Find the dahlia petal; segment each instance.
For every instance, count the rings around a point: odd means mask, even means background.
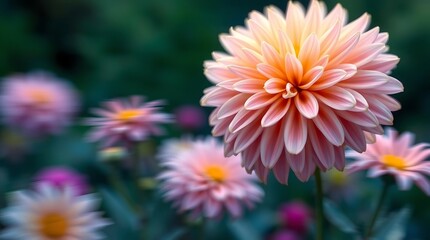
[[[256,40],[261,43],[262,42],[266,41],[269,42],[273,42],[272,35],[270,31],[271,30],[265,30],[269,28],[266,28],[261,25],[262,21],[257,20],[253,19],[249,19],[246,21],[246,25],[247,23],[249,29]],[[265,18],[266,17],[262,17],[262,19],[264,22]],[[250,13],[253,14],[257,12],[255,12]]]
[[[344,79],[347,79],[353,76],[357,73],[357,66],[353,64],[344,63],[336,66],[336,69],[344,70],[347,73]]]
[[[296,176],[300,175],[303,170],[304,170],[305,166],[306,152],[304,151],[299,152],[301,153],[295,154],[291,154],[287,152],[286,155],[286,159],[288,162],[290,167],[294,172],[296,175]]]
[[[359,70],[355,75],[350,78],[340,82],[337,86],[346,88],[355,89],[378,89],[377,92],[384,85],[389,81],[389,77],[385,74],[380,72],[365,70]]]
[[[374,42],[378,43],[380,42],[375,42],[378,36],[380,31],[380,29],[379,27],[375,27],[365,32],[361,35],[360,40],[358,44],[360,46],[372,45]]]
[[[237,39],[233,37],[226,34],[221,34],[219,37],[221,43],[224,48],[225,49],[226,49],[228,53],[232,54],[234,56],[239,56],[243,55],[242,51],[242,47],[249,47],[247,46],[242,46],[240,41]]]
[[[389,173],[389,170],[380,168],[381,167],[372,167],[374,168],[370,168],[367,175],[371,178],[375,178],[385,174]]]
[[[379,72],[387,73],[393,69],[398,63],[400,60],[397,56],[390,54],[380,54],[380,55],[370,62],[366,63],[365,65],[361,66],[361,69],[366,70],[381,71]]]
[[[396,174],[396,180],[398,185],[401,190],[406,190],[410,189],[412,184],[412,180],[409,177],[402,174],[398,174],[397,176]]]
[[[284,65],[283,62],[283,58],[281,58],[279,54],[275,48],[271,45],[266,42],[263,42],[261,45],[261,49],[265,62],[269,65],[276,68],[277,69],[281,69],[282,72],[283,70]]]
[[[226,89],[233,91],[235,91],[234,87],[233,87],[235,83],[236,83],[242,79],[240,78],[233,78],[233,79],[222,81],[216,84],[216,86]]]
[[[389,96],[380,94],[376,94],[372,97],[376,99],[386,106],[389,110],[394,111],[400,110],[401,108],[401,106],[399,102],[395,99]]]
[[[327,107],[323,105],[320,105],[320,110],[318,115],[314,118],[312,120],[320,131],[325,136],[327,140],[333,144],[333,145],[338,146],[342,145],[344,141],[344,132],[341,124],[338,118],[334,112]]]
[[[219,201],[221,201],[226,199],[228,195],[228,192],[225,186],[220,185],[213,189],[212,189],[211,193],[214,198]],[[194,206],[195,207],[197,204],[194,205]]]
[[[267,128],[263,131],[261,141],[260,147],[261,151],[260,151],[262,163],[265,167],[270,169],[274,167],[278,160],[284,160],[280,158],[281,154],[284,149],[283,147],[278,147],[283,145],[283,134],[284,126],[281,124],[277,124]]]
[[[269,169],[265,167],[264,166],[261,161],[257,161],[254,166],[254,170],[256,174],[263,183],[267,183],[267,177],[268,175]]]
[[[334,159],[334,153],[332,145],[323,139],[325,138],[320,131],[315,128],[314,124],[310,124],[308,125],[309,129],[308,131],[309,133],[309,138],[310,138],[313,150],[317,157],[318,161],[322,164],[324,168],[328,169],[333,165]]]
[[[360,35],[361,34],[357,33],[353,35],[348,39],[349,40],[340,43],[334,48],[331,54],[331,58],[328,65],[329,68],[333,68],[335,67],[344,60],[344,59],[356,45],[358,43]]]
[[[214,87],[211,91],[207,92],[202,98],[200,102],[202,106],[213,106],[215,107],[220,106],[227,101],[232,97],[236,95],[233,91],[226,90],[222,88],[218,87]]]
[[[344,151],[345,151],[343,146],[338,146],[340,147],[334,147],[335,157],[334,166],[337,170],[342,171],[344,171],[346,161],[345,160],[345,156]]]
[[[352,51],[350,57],[346,58],[345,61],[354,64],[358,67],[360,67],[365,64],[372,61],[374,59],[385,49],[385,44],[381,43],[373,43],[375,44],[365,46],[360,48],[356,48],[353,52]]]
[[[231,214],[233,217],[237,218],[241,216],[242,214],[242,210],[241,206],[240,206],[238,201],[234,199],[229,199],[225,204],[225,205],[227,209]]]
[[[294,98],[294,102],[296,107],[302,115],[306,118],[310,119],[314,118],[318,115],[319,107],[318,102],[316,98],[311,92],[307,91],[302,91],[302,92],[298,94],[298,96]]]
[[[207,78],[214,83],[218,83],[223,81],[232,79],[233,78],[237,78],[237,76],[233,73],[226,67],[209,67],[208,69],[207,67],[204,73]]]
[[[279,51],[281,55],[282,56],[290,54],[294,56],[296,56],[296,52],[293,44],[291,40],[288,35],[284,31],[280,30],[278,31],[279,41]]]
[[[237,133],[237,137],[234,144],[234,151],[236,154],[241,152],[248,147],[263,133],[264,133],[263,128],[259,127],[259,122],[255,122],[245,128],[241,132]]]
[[[286,84],[285,80],[278,78],[271,78],[264,83],[264,88],[268,94],[276,94],[285,91],[285,86]]]
[[[318,81],[323,74],[324,72],[324,68],[321,66],[316,66],[314,67],[308,71],[307,71],[299,85],[301,89],[307,89],[311,87],[316,81]]]
[[[264,81],[260,79],[243,79],[245,80],[238,81],[233,84],[232,88],[236,91],[244,93],[251,93],[253,94],[262,91],[264,85]]]
[[[429,181],[425,178],[421,176],[419,178],[415,180],[416,183],[424,192],[425,193],[429,196],[430,196],[430,185]]]
[[[375,115],[370,111],[357,112],[347,111],[343,111],[342,113],[338,115],[340,117],[346,120],[364,127],[368,127],[370,128],[378,126],[379,122]]]
[[[287,33],[289,37],[292,41],[294,46],[299,46],[301,38],[301,31],[304,24],[304,20],[305,16],[303,8],[300,4],[289,1],[288,4],[286,16],[286,26],[289,26],[286,30]]]
[[[268,20],[270,23],[271,28],[273,32],[278,32],[276,31],[282,30],[286,28],[286,22],[284,16],[284,14],[278,8],[273,6],[270,6],[266,8],[266,9]]]
[[[387,107],[387,106],[376,100],[372,101],[369,101],[369,109],[377,118],[380,124],[388,125],[392,125],[393,124],[393,120],[394,118],[391,112]]]
[[[284,184],[288,184],[288,180],[290,167],[289,166],[285,160],[286,159],[284,150],[283,153],[283,155],[281,155],[280,160],[276,162],[275,166],[273,168],[273,172],[275,177],[280,183]]]
[[[308,11],[305,18],[305,24],[303,28],[301,38],[302,42],[304,42],[308,37],[310,35],[313,33],[317,32],[318,28],[320,27],[320,23],[322,19],[321,11],[320,6],[318,1],[311,1]]]
[[[301,81],[303,74],[303,69],[302,64],[295,56],[291,54],[287,54],[285,58],[285,65],[286,73],[288,81],[294,84],[298,85]]]
[[[277,68],[267,64],[263,63],[259,63],[258,65],[257,63],[257,70],[263,75],[268,78],[284,78],[286,77],[285,73]]]
[[[259,71],[258,71],[254,68],[242,66],[234,65],[229,65],[228,68],[230,70],[235,74],[245,79],[260,79],[264,78],[260,73]]]
[[[285,100],[281,98],[272,104],[264,115],[261,121],[261,126],[264,127],[268,127],[273,125],[279,122],[285,115],[290,107],[291,103],[291,101],[289,100]]]
[[[357,125],[350,123],[349,121],[341,120],[342,124],[344,128],[345,136],[345,142],[349,147],[355,151],[360,152],[364,152],[366,149],[366,139],[364,134],[361,128]]]
[[[303,66],[304,71],[307,72],[307,70],[311,69],[318,60],[320,56],[320,45],[317,37],[314,33],[308,36],[304,42],[301,49],[300,50],[298,57]]]
[[[367,111],[369,107],[369,105],[365,97],[358,92],[351,89],[344,89],[351,93],[354,97],[356,101],[356,102],[355,106],[351,109],[349,110],[356,112],[360,112]]]
[[[219,109],[217,116],[220,119],[222,119],[230,116],[237,113],[238,111],[242,109],[245,102],[246,101],[247,101],[248,94],[239,94],[235,96],[226,101]]]
[[[284,131],[284,142],[287,152],[292,154],[296,154],[300,153],[303,149],[306,142],[307,136],[307,131],[306,120],[298,111],[293,108],[290,108],[290,113],[286,115],[286,120],[285,118],[286,123]]]
[[[251,144],[250,147],[246,148],[242,153],[242,161],[241,165],[249,172],[254,169],[254,167],[255,163],[261,159],[260,156],[260,154],[259,143],[261,139],[258,139]]]
[[[231,121],[228,127],[228,131],[235,133],[239,131],[248,125],[252,122],[257,120],[263,111],[263,109],[259,110],[251,110],[241,109],[234,117]]]
[[[417,154],[416,150],[413,155],[410,152],[407,156],[408,159],[411,159],[408,162],[409,164],[414,165],[419,163],[430,157],[430,149],[424,149],[426,150],[422,150],[419,152]]]
[[[259,92],[252,95],[252,96],[248,98],[244,104],[245,109],[250,110],[255,110],[260,109],[267,106],[271,104],[276,100],[278,99],[278,96],[276,95],[269,94],[265,92]]]
[[[366,94],[367,93],[374,94],[395,94],[403,91],[403,86],[401,82],[394,78],[390,77],[388,77],[388,81],[382,85],[377,88],[369,89],[365,89]]]
[[[341,38],[351,35],[358,32],[358,33],[362,33],[367,29],[370,22],[370,18],[369,14],[365,13],[362,15],[357,19],[351,22],[342,28]]]
[[[203,208],[204,206],[204,212],[206,217],[211,218],[213,218],[217,216],[221,210],[222,206],[221,203],[214,200],[210,198],[208,198],[204,203]]]
[[[325,89],[331,87],[335,85],[346,77],[347,73],[343,70],[339,69],[334,69],[330,70],[324,71],[321,77],[311,85],[309,87],[310,89],[315,91]]]
[[[243,48],[242,50],[247,59],[248,62],[254,66],[255,66],[263,61],[263,56],[259,53],[254,50],[246,48]],[[230,63],[229,65],[231,65]]]
[[[340,35],[341,30],[342,26],[340,21],[337,21],[336,24],[332,25],[330,29],[324,33],[324,35],[320,38],[321,46],[321,54],[325,54],[330,52],[333,48],[337,42]]]
[[[314,94],[317,99],[325,104],[330,107],[337,110],[349,110],[353,108],[356,104],[356,100],[352,94],[348,91],[342,88],[334,86],[331,87],[321,91],[315,92]]]

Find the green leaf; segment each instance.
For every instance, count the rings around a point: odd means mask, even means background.
[[[324,209],[326,218],[341,231],[347,233],[357,233],[357,228],[351,220],[344,214],[341,211],[336,205],[335,203],[328,199],[324,199]]]
[[[165,240],[176,240],[183,236],[186,232],[186,229],[184,228],[179,228],[173,231],[163,238]]]
[[[399,211],[391,214],[390,215],[390,216],[378,226],[378,229],[375,235],[372,239],[377,240],[399,240],[404,239],[406,230],[406,224],[410,216],[410,209],[408,208],[404,208]]]
[[[259,235],[250,224],[242,220],[236,220],[229,223],[229,227],[236,237],[236,239],[241,240],[259,240],[261,239]]]

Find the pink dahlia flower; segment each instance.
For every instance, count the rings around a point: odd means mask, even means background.
[[[298,201],[294,202],[291,202],[283,205],[280,209],[279,213],[282,221],[289,229],[301,234],[307,233],[308,226],[312,219],[312,215],[311,210],[305,203]]]
[[[273,6],[266,8],[264,14],[255,11],[251,12],[245,27],[232,28],[229,34],[222,34],[219,39],[228,53],[213,53],[214,60],[205,62],[205,75],[215,86],[207,88],[201,101],[201,105],[216,107],[210,117],[210,124],[214,126],[212,133],[216,136],[224,136],[225,145],[225,154],[229,156],[241,153],[244,159],[243,165],[249,172],[254,170],[264,182],[271,168],[280,183],[287,183],[290,168],[301,181],[305,181],[314,173],[316,166],[324,171],[333,167],[342,170],[345,164],[343,147],[348,146],[360,152],[366,149],[366,133],[383,134],[380,124],[392,125],[393,116],[391,112],[400,109],[399,103],[388,95],[401,92],[404,88],[399,81],[387,75],[396,65],[399,60],[396,56],[386,53],[388,33],[380,33],[378,26],[367,31],[370,16],[366,13],[352,23],[347,23],[347,12],[339,5],[326,15],[324,3],[312,0],[307,14],[299,3],[289,1],[286,14]]]
[[[2,91],[0,95],[0,105],[3,116],[6,123],[23,131],[28,134],[36,135],[41,134],[57,134],[69,123],[73,115],[77,111],[78,101],[77,96],[73,88],[66,82],[56,78],[55,76],[45,72],[35,72],[27,74],[17,74],[5,78],[2,87]]]
[[[48,184],[61,190],[67,187],[73,188],[73,190],[76,194],[81,195],[88,193],[88,188],[89,190],[88,184],[84,176],[74,171],[67,168],[61,167],[52,167],[43,170],[37,174],[35,178],[36,186],[43,184]]]
[[[87,120],[87,124],[95,127],[89,135],[90,140],[95,141],[104,141],[105,146],[110,146],[117,143],[140,141],[146,140],[151,135],[161,135],[165,132],[157,125],[163,123],[168,123],[172,121],[171,116],[167,114],[159,112],[162,101],[154,101],[144,103],[142,97],[134,96],[124,100],[114,100],[104,103],[105,109],[95,109],[94,114],[100,116],[95,118],[91,118]]]
[[[178,125],[182,128],[188,130],[196,130],[204,126],[206,120],[204,119],[206,118],[204,113],[201,107],[197,107],[192,105],[186,105],[178,108],[175,112],[175,118]]]
[[[378,177],[387,174],[394,176],[401,190],[406,190],[410,188],[413,181],[419,187],[428,195],[430,195],[430,184],[425,175],[430,175],[430,161],[425,161],[430,155],[429,144],[424,143],[413,145],[414,135],[409,132],[404,133],[399,136],[397,132],[393,129],[389,128],[386,136],[376,136],[376,142],[368,146],[366,151],[361,154],[353,151],[347,151],[347,156],[357,160],[347,166],[347,171],[351,173],[363,170],[369,170],[368,177]]]
[[[240,156],[224,157],[222,145],[212,138],[208,138],[204,140],[195,141],[192,147],[186,150],[181,151],[175,156],[172,155],[171,159],[161,163],[167,169],[158,176],[162,181],[162,189],[165,193],[165,198],[173,203],[181,212],[185,211],[189,211],[193,217],[203,216],[209,218],[218,218],[222,216],[223,210],[228,210],[233,217],[240,217],[242,214],[242,205],[244,204],[251,208],[255,205],[253,204],[261,199],[263,192],[254,181],[256,178],[252,175],[247,174],[240,166]]]

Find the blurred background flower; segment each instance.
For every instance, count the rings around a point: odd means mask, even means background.
[[[47,134],[57,134],[63,130],[63,128],[71,122],[71,118],[76,111],[79,104],[75,91],[68,83],[55,77],[52,73],[42,72],[33,72],[26,74],[16,74],[5,78],[2,85],[2,91],[0,97],[0,105],[2,114],[6,123],[11,126],[26,134],[32,135]]]
[[[89,189],[88,183],[86,181],[85,177],[79,173],[65,167],[59,166],[51,167],[44,169],[37,174],[34,179],[36,187],[47,184],[51,186],[59,188],[60,190],[64,190],[64,188],[73,188],[73,190],[76,194],[81,195],[88,193]]]

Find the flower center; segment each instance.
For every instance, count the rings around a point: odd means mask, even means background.
[[[127,109],[129,110],[125,110],[118,112],[115,118],[120,121],[126,122],[131,121],[140,116],[141,116],[142,112],[141,110],[137,109]]]
[[[30,92],[29,93],[31,100],[38,104],[46,104],[50,102],[51,102],[51,98],[50,93],[49,95],[46,91],[40,90],[34,90]]]
[[[58,238],[62,237],[66,235],[69,229],[69,225],[68,221],[65,216],[57,213],[50,213],[45,215],[44,215],[39,219],[39,223],[40,229],[41,234],[49,238]]]
[[[212,180],[216,182],[223,182],[226,178],[226,174],[225,172],[221,167],[217,166],[211,166],[207,167],[205,172],[208,177]]]
[[[395,156],[396,155],[386,155],[382,156],[382,161],[386,166],[393,167],[399,169],[404,169],[406,166],[405,160],[403,158]]]

